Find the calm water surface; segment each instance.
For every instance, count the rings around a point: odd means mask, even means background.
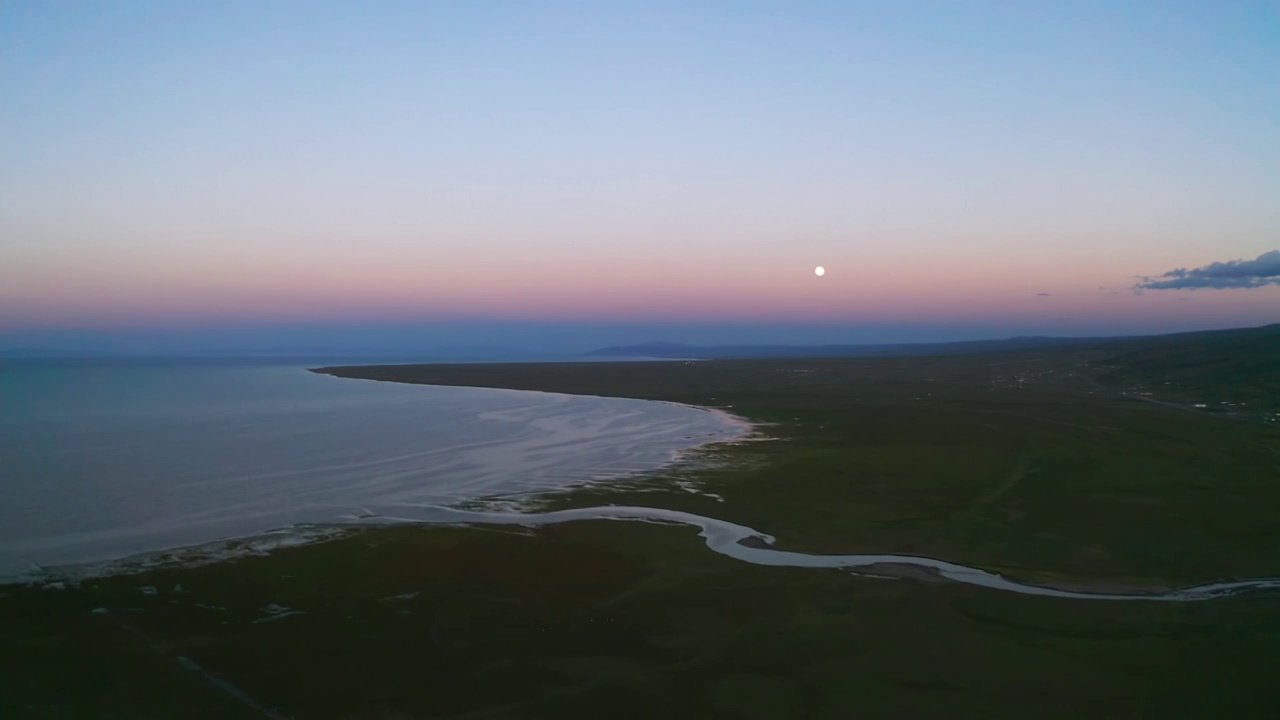
[[[534,492],[657,467],[684,448],[737,435],[740,429],[698,408],[624,399],[579,397],[501,390],[401,385],[315,375],[298,365],[23,363],[0,364],[0,576],[44,566],[104,560],[265,531],[294,524],[349,520],[366,512],[366,506],[409,503],[453,504],[470,499]]]

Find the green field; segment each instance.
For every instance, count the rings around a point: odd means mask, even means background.
[[[1273,665],[1280,659],[1280,595],[1263,594],[1193,603],[1080,601],[1019,596],[937,580],[864,578],[843,571],[756,567],[709,552],[689,527],[592,520],[537,528],[403,527],[355,531],[335,540],[202,567],[172,568],[90,581],[69,590],[0,587],[0,618],[5,628],[0,717],[261,717],[332,718],[552,718],[1269,717],[1280,716]],[[606,488],[584,488],[544,499],[548,507],[625,504],[681,509],[746,524],[776,537],[780,548],[819,553],[891,552],[934,556],[1045,584],[1103,590],[1157,590],[1231,577],[1280,576],[1280,431],[1266,413],[1280,410],[1280,395],[1266,373],[1217,373],[1205,391],[1250,403],[1248,413],[1197,410],[1196,373],[1180,365],[1177,385],[1133,348],[1124,351],[1061,350],[980,356],[690,362],[365,367],[332,370],[349,377],[636,397],[721,407],[759,423],[759,440],[711,448],[684,465]]]

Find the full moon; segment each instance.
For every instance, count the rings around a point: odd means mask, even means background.
[[[814,274],[820,277],[825,274],[825,269],[821,266],[817,266],[814,270]]]

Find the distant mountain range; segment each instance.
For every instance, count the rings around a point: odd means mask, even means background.
[[[564,362],[586,359],[695,359],[934,356],[1080,348],[1104,348],[1117,353],[1127,352],[1149,363],[1171,362],[1182,353],[1192,353],[1196,358],[1214,356],[1221,365],[1241,366],[1250,358],[1261,364],[1280,363],[1280,323],[1260,327],[1170,334],[1102,337],[1019,337],[991,340],[932,343],[788,345],[724,345],[702,346],[665,342],[606,347],[583,354],[559,355],[549,352],[531,352],[514,349],[423,349],[417,352],[381,352],[343,348],[313,348],[272,351],[252,349],[184,353],[162,352],[157,353],[29,347],[0,348],[0,361],[55,359],[166,359],[238,360],[255,359],[278,361],[293,360],[349,364],[374,363],[531,362]]]
[[[625,346],[606,347],[590,352],[589,356],[606,357],[713,359],[792,357],[840,357],[968,354],[1054,347],[1111,340],[1121,338],[1079,338],[1022,337],[994,340],[935,343],[820,345],[751,345],[695,346],[676,343],[656,342]]]
[[[1261,327],[1152,336],[1087,337],[1082,338],[1042,337],[1019,337],[995,340],[931,343],[821,345],[750,345],[696,346],[664,342],[653,342],[635,345],[607,347],[590,352],[589,356],[623,358],[709,359],[808,357],[851,357],[948,355],[1004,352],[1068,347],[1113,346],[1119,349],[1134,345],[1161,347],[1163,343],[1191,341],[1247,343],[1280,338],[1280,323]]]

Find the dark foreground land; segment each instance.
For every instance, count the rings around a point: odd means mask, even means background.
[[[1009,594],[924,577],[892,579],[857,576],[841,570],[754,567],[710,552],[690,527],[590,520],[539,528],[404,527],[355,531],[331,541],[218,564],[93,580],[68,589],[0,587],[0,717],[586,718],[1237,717],[1280,717],[1280,594],[1260,594],[1190,603],[1050,599]],[[929,555],[1045,584],[1110,591],[1170,588],[1226,578],[1280,576],[1280,391],[1274,378],[1280,356],[1249,341],[1244,348],[1084,349],[941,357],[479,366],[395,366],[327,369],[343,377],[639,397],[721,407],[760,423],[763,440],[709,449],[694,462],[611,488],[588,488],[547,499],[549,506],[626,504],[668,507],[735,521],[777,536],[780,548],[819,553],[890,552]]]

